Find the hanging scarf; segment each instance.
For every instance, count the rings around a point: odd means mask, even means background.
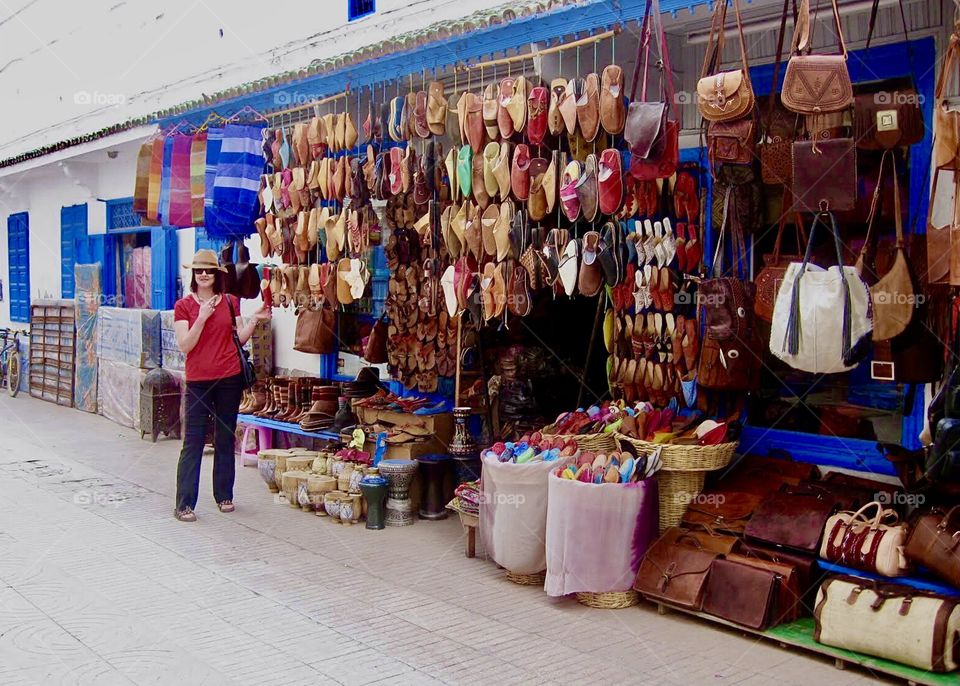
[[[219,224],[214,207],[214,185],[220,153],[223,133],[223,128],[208,128],[207,132],[204,183],[204,225],[207,231],[217,233]]]
[[[148,201],[147,204],[146,219],[151,222],[155,223],[159,221],[159,202],[161,189],[163,164],[164,148],[165,143],[163,137],[158,137],[152,141],[151,157],[149,173],[149,180],[147,192]]]
[[[136,171],[136,176],[133,203],[133,210],[138,214],[142,216],[146,215],[148,208],[148,192],[150,181],[150,171],[152,159],[153,141],[147,141],[141,145],[138,153]]]
[[[163,149],[162,166],[158,212],[158,221],[162,224],[168,224],[170,216],[170,200],[171,170],[173,154],[173,146],[174,142],[173,137],[167,137],[163,138]]]
[[[169,212],[164,223],[168,225],[180,228],[192,226],[191,193],[191,155],[192,137],[185,135],[177,135],[173,137],[169,176],[170,200]]]
[[[248,234],[258,209],[258,193],[265,162],[262,150],[262,125],[229,124],[224,127],[223,137],[214,185],[214,201],[218,219],[230,233]]]
[[[205,181],[207,146],[207,132],[199,132],[193,136],[190,153],[190,179],[191,217],[193,226],[203,226],[205,210]]]

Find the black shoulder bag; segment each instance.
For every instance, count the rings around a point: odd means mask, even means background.
[[[254,366],[249,357],[249,352],[243,348],[239,339],[236,324],[236,314],[228,295],[223,294],[227,301],[231,316],[230,321],[231,321],[232,337],[239,357],[240,363],[242,380],[244,389],[252,387],[256,381],[256,372]]]

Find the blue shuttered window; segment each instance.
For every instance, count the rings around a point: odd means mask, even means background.
[[[73,298],[75,294],[74,267],[78,261],[78,252],[87,238],[87,204],[79,204],[61,208],[61,298]]]
[[[351,21],[375,13],[375,0],[348,0],[348,20]]]
[[[10,292],[10,320],[17,322],[29,322],[30,314],[29,253],[29,229],[28,214],[24,212],[8,216],[8,261]]]

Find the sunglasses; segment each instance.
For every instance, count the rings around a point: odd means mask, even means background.
[[[198,268],[193,270],[194,275],[215,275],[217,270],[213,268]]]

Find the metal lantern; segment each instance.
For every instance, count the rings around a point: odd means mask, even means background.
[[[147,373],[142,384],[140,396],[141,440],[148,432],[155,443],[160,433],[180,439],[180,428],[181,394],[176,379],[167,371],[161,368],[156,368]]]

